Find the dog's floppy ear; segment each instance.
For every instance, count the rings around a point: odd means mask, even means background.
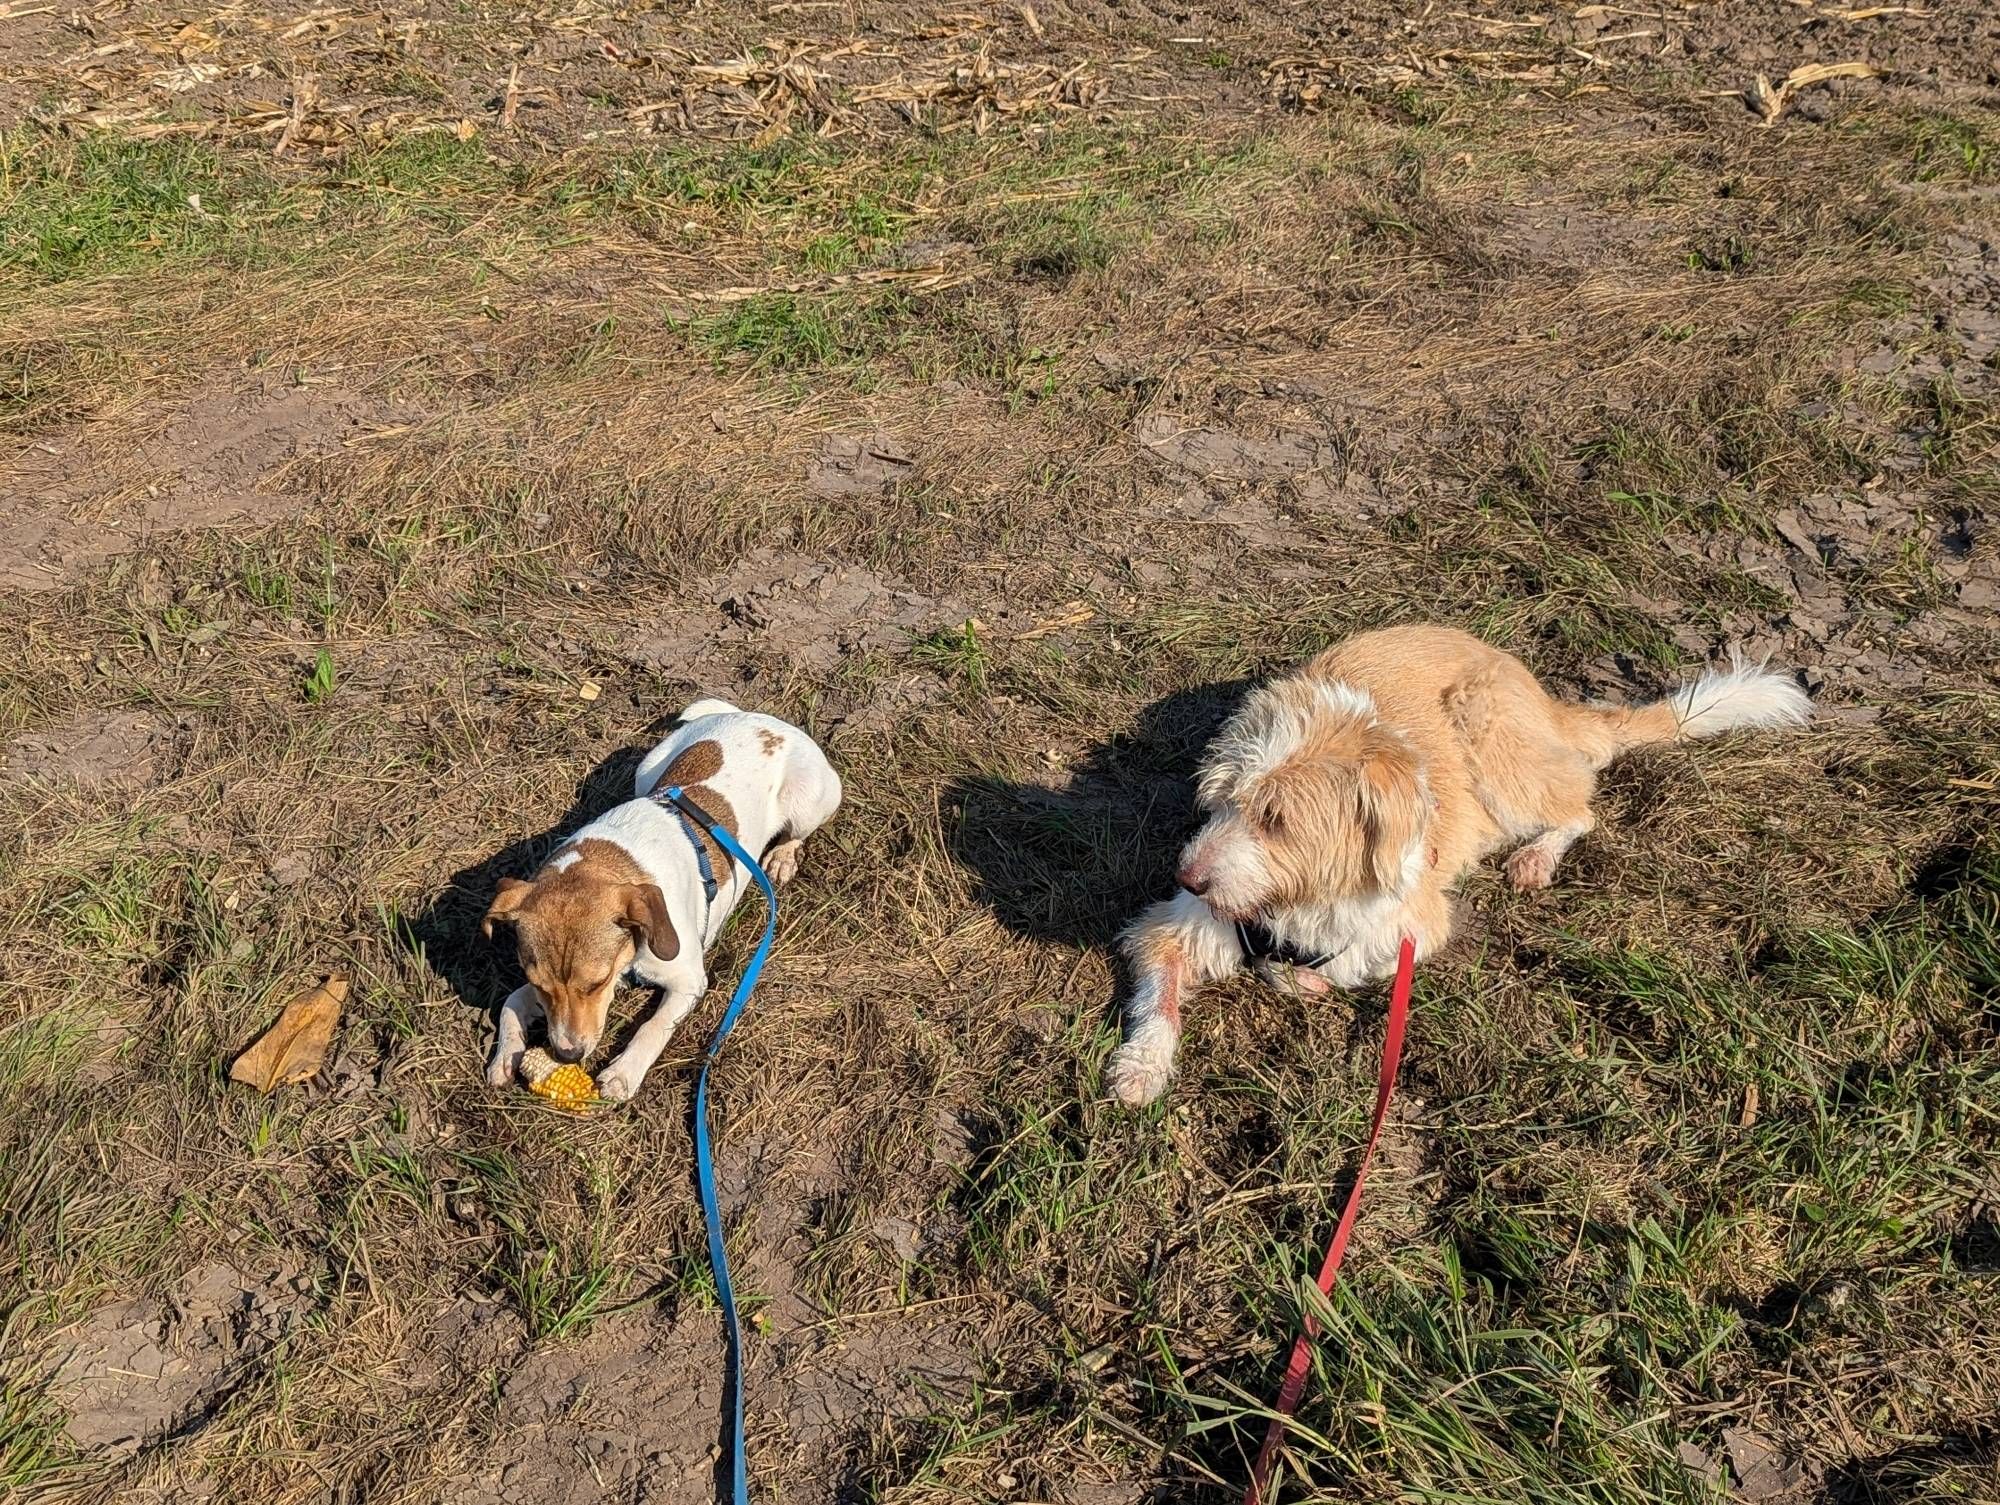
[[[1358,765],[1361,814],[1369,838],[1368,872],[1379,891],[1400,893],[1409,878],[1405,867],[1412,847],[1422,839],[1429,812],[1429,801],[1421,779],[1415,752],[1403,738],[1376,726],[1367,733]]]
[[[680,949],[678,937],[669,917],[662,892],[656,884],[638,883],[625,885],[622,925],[643,940],[655,956],[664,961],[674,959]]]
[[[490,941],[493,937],[495,922],[510,922],[533,890],[533,883],[511,877],[500,880],[489,908],[481,922],[482,933]]]

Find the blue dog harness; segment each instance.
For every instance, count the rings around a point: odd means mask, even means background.
[[[678,785],[656,790],[648,798],[674,814],[693,848],[707,904],[712,908],[718,891],[718,882],[711,863],[706,843],[702,840],[695,823],[712,832],[721,832],[720,824],[710,816]],[[723,842],[725,851],[731,851],[736,844],[732,840]]]
[[[706,1225],[710,1260],[729,1340],[729,1419],[731,1435],[731,1480],[734,1505],[748,1505],[743,1389],[744,1365],[742,1335],[727,1264],[709,1124],[708,1099],[709,1073],[724,1042],[740,1016],[765,965],[775,937],[777,898],[768,876],[731,833],[676,785],[653,793],[652,799],[675,812],[694,849],[704,889],[711,906],[719,888],[700,831],[710,834],[733,861],[747,868],[768,901],[765,931],[734,992],[710,1042],[699,1072],[695,1106],[695,1151],[698,1186]]]

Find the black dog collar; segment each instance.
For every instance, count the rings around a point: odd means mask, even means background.
[[[1248,962],[1267,960],[1310,970],[1316,969],[1343,953],[1346,947],[1314,955],[1291,942],[1281,942],[1257,920],[1239,921],[1234,922],[1235,934]]]

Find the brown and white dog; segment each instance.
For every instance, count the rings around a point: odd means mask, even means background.
[[[497,1087],[513,1082],[533,1019],[546,1017],[549,1052],[566,1062],[587,1059],[604,1035],[610,1003],[622,978],[660,990],[657,1005],[622,1052],[596,1079],[597,1092],[614,1102],[631,1099],[676,1028],[707,988],[704,955],[753,881],[710,834],[686,823],[674,807],[647,796],[675,784],[759,859],[774,884],[785,884],[797,873],[801,843],[834,814],[843,794],[840,780],[820,748],[797,726],[717,700],[702,700],[684,710],[673,732],[644,758],[635,775],[635,796],[571,835],[530,880],[502,879],[482,926],[490,939],[495,923],[511,924],[526,982],[501,1005],[487,1080]],[[711,901],[702,869],[703,855],[716,887]]]
[[[1420,960],[1439,950],[1452,931],[1451,887],[1485,856],[1513,842],[1507,873],[1516,889],[1546,888],[1566,850],[1596,824],[1590,808],[1598,771],[1635,746],[1712,736],[1736,728],[1802,725],[1811,713],[1805,692],[1785,677],[1744,666],[1706,674],[1662,701],[1635,708],[1588,707],[1555,701],[1516,658],[1459,631],[1415,625],[1368,633],[1333,647],[1296,673],[1253,690],[1207,750],[1196,792],[1206,821],[1181,854],[1176,895],[1147,909],[1121,940],[1135,977],[1122,1042],[1106,1068],[1108,1093],[1130,1106],[1158,1099],[1173,1075],[1185,990],[1255,963],[1268,979],[1317,993],[1390,977],[1405,933]]]

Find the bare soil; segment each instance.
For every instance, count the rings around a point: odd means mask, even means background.
[[[286,462],[319,453],[371,427],[387,426],[388,409],[339,388],[291,387],[267,380],[247,391],[222,382],[186,395],[182,403],[141,417],[112,441],[82,425],[27,445],[0,472],[0,583],[14,590],[57,590],[91,567],[145,546],[153,536],[209,527],[264,525],[295,513],[299,499],[283,490],[281,479]]]
[[[306,1308],[310,1284],[282,1271],[258,1278],[218,1262],[191,1270],[164,1299],[117,1302],[96,1310],[71,1333],[60,1335],[62,1357],[54,1377],[54,1391],[69,1414],[64,1434],[81,1448],[127,1455],[184,1427],[199,1427],[203,1412],[281,1341]]]
[[[18,733],[8,741],[4,767],[7,778],[56,785],[71,783],[90,789],[142,787],[156,782],[165,771],[163,754],[170,748],[170,729],[156,716],[138,710],[81,714],[66,724]]]

